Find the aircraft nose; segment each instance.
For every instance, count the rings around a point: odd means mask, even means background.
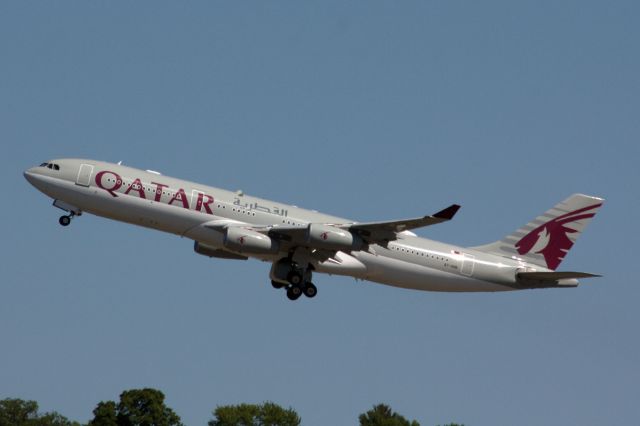
[[[33,185],[35,186],[37,173],[35,172],[36,168],[32,166],[32,168],[25,170],[23,174],[26,180]]]

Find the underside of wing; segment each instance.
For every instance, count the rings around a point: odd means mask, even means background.
[[[266,233],[273,238],[289,242],[299,242],[305,240],[308,232],[308,227],[284,226],[274,225],[276,226],[272,226],[261,228],[253,228],[261,232],[265,232]]]

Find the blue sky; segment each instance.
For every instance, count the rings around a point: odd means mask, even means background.
[[[5,163],[0,172],[6,190],[1,215],[0,396],[37,400],[43,408],[85,422],[98,401],[117,398],[124,389],[148,386],[159,388],[187,425],[204,425],[215,405],[270,400],[296,409],[308,426],[357,424],[357,415],[380,401],[426,426],[455,421],[471,425],[637,424],[640,419],[637,397],[640,380],[637,301],[640,294],[631,243],[639,234],[639,211],[640,63],[638,2],[262,2],[6,2],[0,4],[0,133]],[[363,221],[410,217],[435,211],[455,201],[463,206],[455,221],[418,231],[424,237],[473,246],[500,238],[575,191],[606,197],[606,204],[561,266],[565,270],[582,270],[605,275],[574,289],[482,294],[445,294],[409,291],[337,277],[317,276],[318,298],[292,303],[269,285],[267,263],[213,260],[194,254],[189,240],[86,215],[65,229],[56,224],[60,212],[22,178],[22,170],[49,158],[85,157],[127,164]]]

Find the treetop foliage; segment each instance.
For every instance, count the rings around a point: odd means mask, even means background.
[[[359,416],[360,426],[421,426],[418,422],[414,420],[410,422],[406,418],[399,414],[394,412],[388,405],[382,404],[376,404],[373,408]]]
[[[164,403],[165,396],[161,391],[151,388],[124,390],[119,397],[119,401],[100,401],[93,410],[93,417],[85,426],[184,426],[179,416]],[[268,401],[261,404],[251,404],[225,405],[217,406],[212,413],[214,418],[208,421],[208,426],[301,426],[301,418],[293,408],[284,408],[277,404]],[[55,412],[38,413],[38,403],[34,401],[11,398],[0,400],[0,426],[82,426],[77,422],[72,421]],[[371,409],[359,415],[359,426],[421,426],[416,420],[410,421],[384,404],[377,404]],[[444,426],[462,426],[464,425],[452,423]]]
[[[286,409],[272,402],[266,402],[260,405],[250,404],[246,404],[219,406],[214,410],[213,414],[214,418],[208,422],[208,426],[300,426],[301,420],[297,413],[292,408]]]
[[[52,412],[40,414],[38,411],[38,404],[34,401],[27,401],[19,399],[8,398],[0,401],[0,426],[80,426],[78,422],[73,422],[56,412]]]
[[[180,417],[170,408],[164,404],[164,395],[161,391],[149,388],[143,389],[135,389],[122,392],[118,404],[112,401],[100,402],[93,411],[94,417],[87,426],[184,426],[181,422]]]

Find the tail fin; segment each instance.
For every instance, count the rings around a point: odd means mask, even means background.
[[[574,194],[543,214],[511,234],[496,242],[473,248],[477,250],[508,257],[519,258],[527,262],[554,270],[558,267],[579,236],[604,202],[601,198],[579,194]]]

